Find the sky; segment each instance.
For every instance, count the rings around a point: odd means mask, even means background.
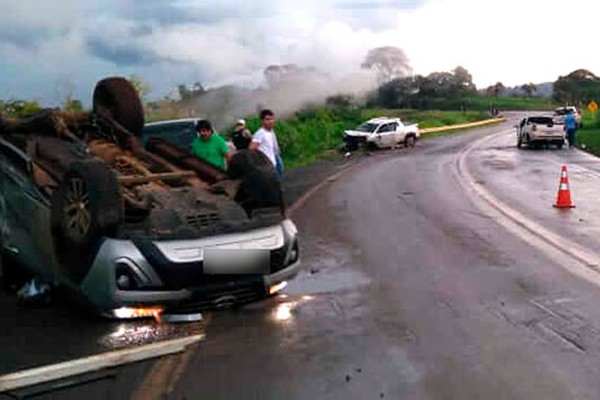
[[[382,46],[395,46],[404,50],[415,73],[425,75],[434,71],[448,71],[459,65],[468,69],[478,87],[482,88],[500,81],[507,86],[552,81],[576,69],[584,68],[600,75],[600,57],[596,56],[595,28],[600,9],[600,2],[589,0],[554,1],[522,0],[317,0],[172,0],[0,0],[0,99],[20,98],[33,99],[50,106],[58,105],[70,94],[88,104],[95,82],[107,76],[135,74],[151,86],[150,98],[163,98],[176,84],[200,82],[207,88],[232,84],[255,88],[262,83],[264,68],[272,64],[294,63],[334,75],[350,74],[358,70],[369,49]]]

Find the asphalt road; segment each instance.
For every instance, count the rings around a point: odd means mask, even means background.
[[[139,398],[160,398],[160,386],[144,392],[143,385],[165,374],[177,377],[168,386],[168,399],[201,399],[339,399],[594,399],[600,397],[600,307],[600,279],[595,265],[586,265],[561,251],[521,221],[510,219],[477,193],[482,187],[494,200],[547,230],[576,243],[590,254],[596,254],[600,219],[595,211],[600,178],[600,161],[574,150],[516,150],[513,127],[515,115],[506,124],[421,142],[415,149],[378,152],[312,197],[293,217],[300,229],[303,270],[278,297],[234,311],[213,313],[201,327],[207,338],[185,358],[176,374],[162,365],[136,373],[134,378],[120,384],[124,390],[112,391],[110,399],[128,398],[134,391]],[[561,163],[569,163],[572,193],[578,208],[566,212],[553,209]],[[128,339],[137,337],[113,326],[106,337]],[[159,330],[150,322],[137,329]]]
[[[174,398],[229,398],[464,399],[588,399],[600,397],[599,367],[600,323],[600,289],[593,279],[584,279],[572,271],[588,268],[544,245],[534,246],[526,233],[508,229],[504,220],[475,196],[458,171],[458,161],[464,149],[479,139],[505,131],[470,154],[467,164],[472,174],[533,219],[538,219],[538,209],[547,216],[541,221],[559,233],[581,213],[588,214],[582,205],[596,201],[584,192],[573,194],[582,206],[566,215],[552,208],[562,162],[584,159],[600,167],[600,163],[574,151],[518,151],[514,146],[513,120],[500,126],[422,142],[415,150],[379,154],[314,197],[296,216],[302,235],[304,272],[290,284],[283,297],[233,313],[215,314],[202,344],[179,383]],[[538,167],[549,180],[543,187],[533,185],[527,171]],[[590,221],[584,232],[592,239],[592,230],[599,228]],[[515,159],[514,168],[509,168],[497,159]],[[569,226],[564,232],[578,231],[579,226]]]

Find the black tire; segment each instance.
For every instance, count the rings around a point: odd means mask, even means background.
[[[521,148],[522,146],[522,136],[520,135],[518,135],[517,142],[517,148]]]
[[[57,257],[67,276],[73,281],[77,283],[81,282],[89,271],[92,253],[102,237],[114,235],[122,221],[123,215],[119,183],[113,170],[106,163],[96,160],[88,160],[71,163],[52,199],[51,214],[54,244]]]
[[[416,136],[411,134],[411,135],[406,136],[405,140],[404,141],[405,148],[414,147],[416,143]]]
[[[279,208],[283,214],[285,208],[284,206],[281,182],[270,160],[261,152],[257,150],[243,150],[235,153],[231,158],[228,165],[228,176],[232,179],[240,179],[241,183],[239,189],[236,194],[234,200],[243,207],[247,214],[251,216],[253,211],[262,208]]]
[[[98,82],[94,90],[93,97],[93,110],[96,112],[101,109],[108,112],[112,118],[137,137],[141,137],[144,124],[144,114],[142,102],[134,86],[127,79],[120,77],[109,77]]]
[[[557,142],[556,145],[558,149],[562,149],[564,144],[564,142]]]

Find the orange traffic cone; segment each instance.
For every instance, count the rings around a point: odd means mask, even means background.
[[[575,206],[572,202],[570,194],[569,183],[567,173],[567,166],[563,164],[562,168],[559,186],[556,204],[554,204],[554,207],[559,208],[574,208]]]

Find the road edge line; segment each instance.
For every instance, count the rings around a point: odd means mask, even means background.
[[[287,208],[287,212],[290,217],[310,199],[314,195],[321,189],[326,185],[336,180],[343,175],[353,169],[364,163],[368,159],[365,159],[358,161],[354,164],[346,167],[339,171],[327,177],[320,182],[311,187],[308,191],[299,197],[292,205]]]
[[[482,186],[477,184],[473,176],[466,165],[466,159],[473,149],[485,142],[493,139],[510,131],[508,129],[492,135],[478,140],[469,146],[461,154],[457,160],[457,167],[462,182],[466,182],[475,194],[515,224],[556,249],[583,264],[587,269],[599,274],[598,267],[598,261],[600,257],[595,253],[566,238],[563,238],[536,222],[526,217],[518,211],[507,205]]]
[[[129,349],[118,350],[50,365],[28,369],[0,376],[0,393],[6,392],[62,379],[87,373],[168,355],[182,352],[187,347],[204,339],[204,333],[187,337],[160,342]]]

